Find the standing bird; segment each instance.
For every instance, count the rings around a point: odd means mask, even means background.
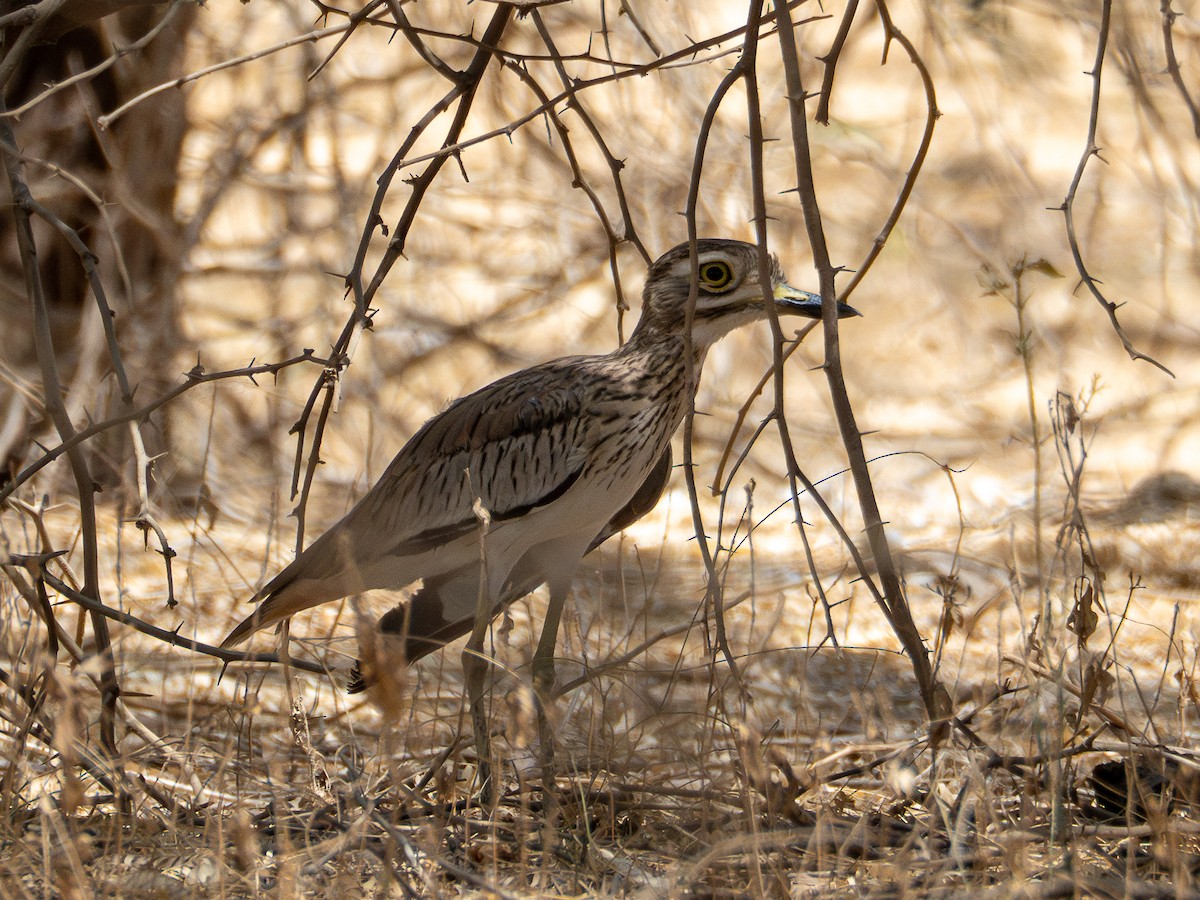
[[[402,635],[410,662],[473,630],[464,664],[479,662],[486,622],[519,597],[548,582],[550,601],[534,661],[535,684],[545,691],[554,681],[553,653],[563,605],[579,560],[591,549],[653,508],[663,491],[671,470],[670,441],[693,399],[705,355],[715,342],[735,328],[767,318],[765,297],[772,297],[777,313],[820,319],[821,297],[788,286],[776,259],[771,258],[771,283],[765,292],[759,278],[757,247],[737,240],[697,240],[694,266],[686,242],[667,252],[650,267],[644,290],[642,316],[626,344],[606,355],[566,357],[511,374],[457,401],[425,424],[394,458],[381,477],[348,514],[313,543],[251,599],[262,603],[221,644],[228,648],[304,609],[374,588],[400,589],[421,579],[424,585],[406,602],[381,618],[381,631]],[[483,681],[468,674],[468,686],[477,707]],[[853,308],[839,303],[838,317],[859,315]],[[696,286],[695,312],[689,315],[689,293]]]

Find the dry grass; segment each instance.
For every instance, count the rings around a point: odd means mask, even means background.
[[[906,213],[852,301],[866,316],[841,326],[845,374],[914,616],[954,702],[955,724],[934,744],[909,664],[831,526],[801,497],[829,620],[791,524],[783,456],[769,429],[716,498],[701,497],[744,690],[712,647],[712,617],[682,478],[655,515],[585,561],[559,646],[562,695],[552,709],[561,773],[548,811],[537,781],[536,724],[527,670],[544,599],[535,593],[492,630],[497,666],[490,713],[505,791],[495,808],[481,808],[474,792],[476,762],[456,649],[430,657],[365,699],[343,693],[359,627],[395,599],[371,595],[296,618],[289,652],[328,673],[218,662],[116,625],[121,755],[100,752],[95,663],[47,665],[45,630],[18,589],[5,582],[0,654],[15,683],[45,685],[35,709],[14,689],[0,695],[0,896],[436,896],[452,894],[694,896],[1195,896],[1200,860],[1196,744],[1200,514],[1195,297],[1200,158],[1181,96],[1165,73],[1158,10],[1118,8],[1110,39],[1097,143],[1074,213],[1086,259],[1137,348],[1173,369],[1175,379],[1125,355],[1102,309],[1079,287],[1058,207],[1085,144],[1097,11],[1027,0],[1012,5],[895,3],[890,11],[932,72],[942,117]],[[362,27],[312,80],[335,37],[271,55],[192,83],[178,206],[193,239],[180,292],[187,338],[209,371],[329,349],[351,308],[337,275],[350,268],[378,172],[447,84],[386,28]],[[618,315],[604,229],[566,162],[560,137],[541,119],[465,150],[435,181],[344,376],[307,514],[309,538],[344,511],[424,418],[454,397],[518,367],[567,352],[608,350],[629,329],[644,264],[627,244],[615,253],[632,314]],[[242,601],[293,552],[290,425],[300,416],[317,371],[301,365],[270,379],[222,381],[190,391],[160,414],[171,443],[154,508],[175,552],[176,608],[166,608],[163,561],[111,504],[99,511],[103,595],[110,606],[211,643],[245,612]],[[812,130],[816,185],[834,263],[859,266],[896,198],[926,116],[919,80],[896,45],[882,68],[879,18],[861,10],[839,65],[830,127]],[[637,234],[653,255],[679,242],[699,119],[741,45],[738,36],[676,66],[590,88],[579,97],[617,158]],[[603,41],[599,5],[577,1],[541,11],[561,53],[648,61],[647,35],[666,53],[745,23],[740,5],[633,2],[638,26],[609,3]],[[863,529],[820,369],[819,331],[787,364],[787,413],[803,467],[856,540]],[[767,187],[772,243],[796,284],[815,284],[806,248],[775,38],[760,45]],[[710,483],[737,411],[772,361],[765,328],[728,339],[708,360],[697,420],[698,481]],[[698,216],[699,233],[752,236],[744,98],[736,88],[715,119]],[[203,9],[193,35],[189,70],[269,45],[312,27],[311,6],[256,2]],[[67,548],[62,564],[79,568],[79,514],[65,467],[49,466],[0,518],[10,553]],[[511,70],[483,81],[465,135],[500,129],[539,104]],[[427,2],[403,6],[415,24],[478,36],[493,6]],[[564,114],[583,177],[619,224],[610,170],[577,116]],[[815,90],[843,8],[798,28],[806,87]],[[1195,18],[1179,18],[1173,36],[1187,77],[1200,53]],[[505,49],[545,54],[531,19],[516,20]],[[472,46],[431,38],[451,66],[466,66]],[[771,403],[762,397],[734,442],[739,453]],[[527,69],[548,90],[559,89],[551,62],[531,59]],[[381,217],[393,224],[408,195],[398,179]],[[74,606],[56,613],[76,641],[87,629]],[[573,59],[574,76],[603,77],[613,67]]]

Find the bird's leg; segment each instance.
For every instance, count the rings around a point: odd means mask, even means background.
[[[564,606],[571,584],[570,576],[550,579],[549,585],[550,593],[548,606],[540,637],[532,663],[533,682],[538,703],[539,749],[545,817],[548,827],[552,827],[556,803],[555,788],[556,769],[555,760],[555,735],[547,714],[547,709],[552,700],[556,677],[555,654],[556,643]]]
[[[481,802],[489,805],[498,798],[492,780],[490,736],[488,730],[487,712],[484,706],[485,684],[489,661],[483,651],[484,641],[493,610],[493,598],[500,595],[507,573],[494,571],[501,567],[489,566],[488,537],[492,516],[477,493],[472,509],[478,524],[479,550],[479,573],[474,622],[470,638],[463,652],[464,681],[472,709],[472,722],[478,759]],[[469,490],[471,487],[472,473],[468,468],[462,473]]]
[[[556,680],[555,649],[564,606],[570,583],[569,581],[564,585],[551,585],[549,602],[539,641],[532,662],[532,673],[534,685],[541,700],[549,701]]]
[[[480,563],[474,622],[471,634],[462,656],[465,685],[471,706],[473,728],[478,758],[481,801],[486,805],[499,798],[491,778],[491,752],[487,712],[484,705],[485,686],[489,660],[484,653],[484,642],[493,609],[492,597],[496,592],[492,590],[486,548],[486,539],[491,517],[478,499],[473,508],[480,525]],[[497,590],[502,586],[504,578],[500,578]]]
[[[472,724],[477,752],[481,798],[485,804],[490,803],[493,798],[491,778],[491,753],[487,712],[484,704],[486,676],[488,668],[488,662],[483,652],[483,644],[488,620],[484,619],[482,629],[477,618],[475,628],[462,654],[465,686],[471,707]]]

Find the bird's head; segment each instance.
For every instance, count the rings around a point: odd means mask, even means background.
[[[765,319],[767,315],[758,267],[758,248],[752,244],[728,239],[701,239],[696,242],[697,261],[693,269],[687,243],[678,245],[659,258],[650,268],[643,293],[643,310],[635,334],[643,339],[682,334],[685,327],[691,284],[695,282],[698,290],[692,328],[693,345],[702,350],[736,328]],[[822,306],[820,295],[795,288],[788,284],[777,259],[772,255],[770,261],[770,294],[779,315],[795,315],[820,319]],[[838,318],[860,315],[851,306],[838,304]]]

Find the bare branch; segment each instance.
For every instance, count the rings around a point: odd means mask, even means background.
[[[76,434],[64,401],[56,354],[52,338],[49,310],[38,265],[38,254],[32,226],[32,216],[37,206],[25,181],[18,155],[4,151],[4,166],[14,204],[14,224],[27,295],[32,311],[34,326],[34,345],[43,383],[43,401],[47,411],[64,443]],[[84,561],[84,593],[100,602],[99,560],[96,525],[95,488],[86,456],[77,444],[67,451],[80,506]],[[102,670],[101,687],[102,702],[101,721],[102,742],[107,753],[116,757],[115,706],[119,692],[107,623],[93,612],[91,622]],[[18,147],[8,119],[0,119],[0,144],[7,148]],[[0,98],[0,113],[5,106]]]
[[[1166,59],[1166,69],[1177,89],[1191,116],[1194,134],[1200,139],[1200,109],[1188,89],[1183,79],[1182,72],[1175,52],[1173,36],[1173,27],[1178,15],[1171,7],[1171,0],[1161,0],[1162,27],[1164,51]]]
[[[282,41],[270,46],[239,57],[223,61],[153,87],[124,103],[111,113],[98,117],[97,123],[101,129],[106,129],[131,109],[152,97],[174,88],[178,88],[211,74],[242,65],[250,61],[257,60],[295,46],[319,41],[331,36],[338,35],[354,27],[353,23],[348,23],[317,30]]]
[[[844,302],[853,292],[877,259],[906,206],[929,151],[932,141],[934,127],[941,114],[938,109],[933,81],[927,67],[910,40],[894,26],[885,4],[878,4],[878,8],[885,30],[885,40],[897,42],[903,47],[920,76],[926,99],[926,119],[922,137],[890,213],[863,262],[858,266],[850,281],[840,294],[839,299]]]
[[[827,54],[819,59],[824,65],[824,74],[815,119],[819,124],[828,125],[834,80],[838,61],[849,34],[858,5],[858,0],[849,0],[843,12],[838,30]]]
[[[1089,74],[1093,84],[1085,148],[1081,155],[1064,201],[1058,209],[1063,213],[1068,241],[1076,269],[1083,284],[1108,315],[1111,326],[1131,359],[1145,361],[1174,378],[1174,373],[1159,361],[1139,351],[1134,347],[1117,318],[1117,311],[1121,304],[1108,300],[1100,290],[1098,281],[1091,275],[1083,258],[1075,226],[1074,215],[1075,198],[1088,164],[1100,151],[1096,139],[1099,117],[1102,69],[1107,47],[1111,17],[1111,0],[1102,0],[1101,17],[1093,66]]]
[[[165,643],[203,654],[227,662],[251,662],[278,663],[281,655],[273,653],[257,653],[225,649],[181,636],[177,631],[160,628],[123,611],[111,608],[86,594],[71,587],[58,578],[48,573],[43,573],[46,583],[58,593],[93,613],[127,626]],[[292,658],[288,661],[292,667],[316,674],[328,674],[328,668],[316,663]]]
[[[847,392],[842,371],[834,284],[835,270],[829,258],[813,176],[810,145],[803,105],[805,94],[802,83],[794,32],[782,22],[785,13],[776,2],[782,19],[778,34],[787,87],[799,196],[824,302],[822,322],[825,341],[825,371],[836,416],[847,453],[872,554],[883,595],[880,605],[909,656],[930,721],[940,722],[950,713],[950,699],[944,688],[936,681],[923,640],[914,622],[891,554],[885,526],[876,500],[859,428]],[[887,15],[884,0],[876,0],[881,15]],[[860,574],[867,580],[868,573],[860,564]]]
[[[276,374],[286,368],[309,362],[324,366],[328,365],[328,361],[315,356],[311,350],[305,350],[300,355],[275,363],[252,365],[236,369],[211,373],[205,373],[200,366],[185,374],[186,381],[154,400],[142,406],[125,410],[119,414],[75,432],[56,447],[46,449],[41,456],[20,472],[11,482],[0,489],[0,504],[8,499],[31,478],[50,463],[99,434],[124,424],[143,420],[184,393],[200,385],[225,379],[246,377],[251,379],[260,374]]]

